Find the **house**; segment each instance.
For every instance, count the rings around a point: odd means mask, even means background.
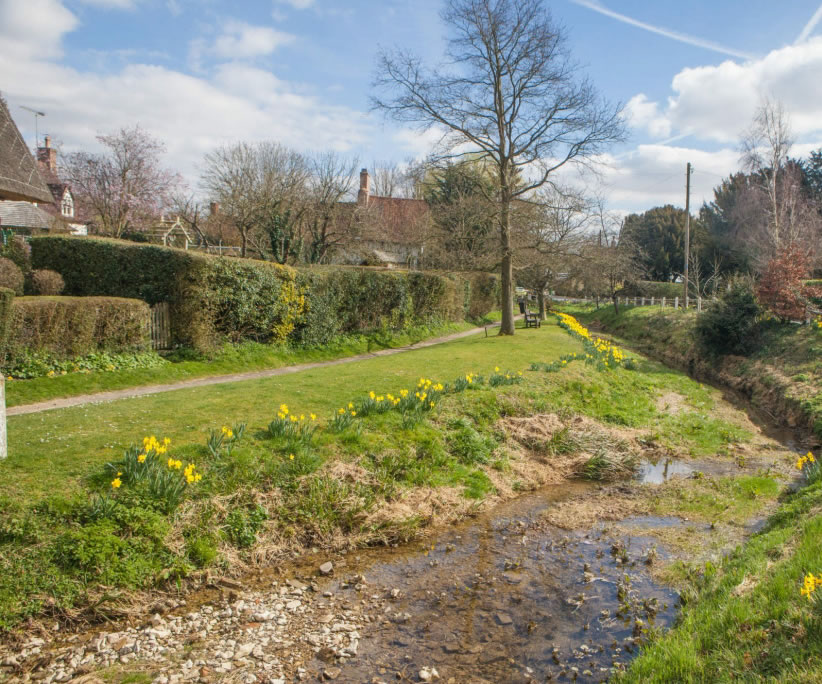
[[[417,267],[422,255],[430,217],[429,207],[426,200],[376,196],[371,193],[370,175],[367,169],[362,169],[360,176],[360,185],[356,203],[352,208],[356,213],[356,229],[352,238],[339,250],[333,259],[334,263],[385,265],[389,267]]]
[[[51,193],[52,201],[41,206],[42,210],[53,217],[53,227],[59,229],[66,229],[74,235],[87,235],[89,221],[83,216],[72,192],[70,185],[61,180],[58,169],[57,156],[57,150],[51,146],[50,136],[46,135],[44,139],[44,146],[37,149],[37,159],[40,172],[46,183]]]
[[[40,175],[37,165],[12,118],[5,101],[0,96],[0,201],[27,202],[51,202],[53,198],[48,188]]]

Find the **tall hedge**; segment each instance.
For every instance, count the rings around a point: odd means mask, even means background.
[[[292,340],[298,344],[320,345],[342,335],[384,328],[401,329],[411,324],[461,320],[467,316],[482,316],[496,304],[496,279],[488,274],[446,274],[422,272],[381,271],[346,267],[316,267],[297,270],[265,262],[213,256],[155,245],[82,237],[45,236],[31,239],[33,268],[48,268],[59,272],[66,282],[66,295],[105,295],[143,299],[150,304],[169,302],[174,342],[204,350],[224,339],[271,341]]]
[[[224,337],[235,339],[284,340],[291,331],[301,311],[301,300],[297,291],[295,270],[286,267],[259,261],[220,258],[185,250],[107,239],[80,237],[46,236],[31,239],[33,268],[48,268],[59,272],[66,282],[65,294],[82,296],[99,295],[137,298],[152,304],[167,302],[170,308],[172,336],[175,343],[204,350],[212,347]]]
[[[141,300],[109,297],[20,297],[13,300],[4,357],[7,363],[28,352],[47,353],[60,358],[73,358],[99,351],[118,352],[144,351],[150,348],[150,311],[148,305]]]
[[[0,287],[0,352],[4,349],[10,333],[12,317],[12,310],[15,294],[11,289]]]

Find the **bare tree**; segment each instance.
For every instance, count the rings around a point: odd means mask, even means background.
[[[187,229],[195,234],[201,245],[208,248],[210,241],[206,228],[206,224],[208,220],[208,213],[195,195],[182,188],[171,196],[169,207],[172,214],[176,215]]]
[[[155,223],[167,206],[171,196],[181,184],[180,176],[162,166],[160,159],[165,150],[164,145],[139,127],[120,129],[116,134],[96,136],[105,150],[99,154],[80,152],[67,155],[63,173],[81,203],[91,215],[101,233],[117,238],[130,231],[145,231]]]
[[[789,117],[780,101],[766,100],[759,106],[750,129],[743,135],[742,150],[742,162],[755,181],[742,196],[739,213],[753,218],[751,236],[757,243],[760,266],[765,264],[786,248],[801,244],[806,252],[812,251],[820,233],[821,222],[818,208],[803,186],[803,175],[801,166],[789,157],[793,142]]]
[[[588,160],[624,134],[619,108],[604,103],[570,57],[564,33],[552,20],[541,0],[447,0],[442,17],[451,34],[447,54],[449,67],[425,68],[419,58],[405,51],[383,52],[379,58],[375,87],[385,95],[373,98],[374,105],[396,120],[442,131],[441,156],[478,155],[494,168],[496,185],[494,200],[499,237],[503,313],[500,334],[514,334],[513,291],[513,246],[511,238],[511,204],[551,181],[552,174],[568,163]]]
[[[350,199],[355,188],[356,174],[358,163],[357,159],[347,159],[333,152],[318,153],[309,159],[310,178],[308,182],[307,208],[303,218],[307,242],[306,260],[312,263],[321,263],[325,261],[332,250],[346,241],[351,235],[356,217],[353,205],[344,203],[345,199]]]
[[[579,258],[585,235],[589,231],[593,218],[591,202],[577,192],[562,189],[552,186],[546,186],[537,195],[537,202],[524,204],[518,208],[520,214],[527,210],[528,215],[520,217],[519,248],[517,252],[517,281],[536,291],[540,317],[544,319],[546,315],[545,291],[555,282],[561,273],[570,273],[573,263]]]
[[[292,232],[304,208],[300,204],[305,189],[308,173],[304,158],[295,152],[275,142],[241,143],[221,147],[205,156],[205,164],[201,182],[210,199],[219,202],[222,211],[233,223],[241,238],[241,256],[246,257],[250,240],[264,254],[267,250],[267,243],[282,246],[283,234]],[[292,254],[290,242],[284,260]]]

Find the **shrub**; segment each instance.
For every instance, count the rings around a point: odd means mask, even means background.
[[[20,235],[15,235],[10,231],[0,231],[0,257],[8,258],[18,266],[24,274],[31,270],[31,249],[26,239]]]
[[[752,283],[748,279],[737,277],[731,281],[729,289],[715,302],[708,307],[697,319],[696,328],[697,339],[704,349],[710,353],[746,355],[752,350],[757,340],[759,329],[758,321],[761,311],[755,295]]]
[[[31,274],[31,279],[35,295],[51,296],[60,295],[65,287],[65,283],[61,275],[55,271],[47,269],[41,269],[37,270],[33,270]]]
[[[150,347],[149,326],[149,309],[146,303],[138,300],[101,297],[21,297],[14,300],[9,334],[5,347],[4,366],[29,353],[46,353],[61,358],[82,357],[98,351],[121,352],[132,352],[145,350]]]
[[[815,289],[805,284],[803,280],[808,274],[809,266],[808,257],[795,246],[789,246],[769,262],[757,286],[757,294],[762,305],[783,321],[798,320],[805,321],[809,299],[819,294]]]
[[[467,318],[472,319],[481,319],[500,305],[500,288],[499,279],[496,275],[485,273],[475,273],[470,275],[468,279],[469,287],[468,302],[466,308]]]
[[[4,257],[0,257],[0,287],[6,288],[12,290],[15,294],[19,296],[23,294],[24,278],[23,273],[19,266],[10,259]]]

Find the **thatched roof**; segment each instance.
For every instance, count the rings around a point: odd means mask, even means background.
[[[50,203],[54,201],[51,193],[38,172],[37,165],[12,118],[5,101],[0,97],[0,199],[9,200]]]

